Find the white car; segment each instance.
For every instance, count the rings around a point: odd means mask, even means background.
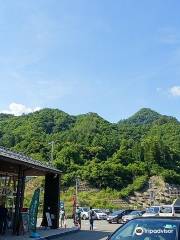
[[[160,208],[160,206],[152,206],[148,208],[147,207],[146,212],[141,216],[144,217],[152,217],[159,216]]]
[[[136,218],[141,217],[145,211],[135,210],[131,212],[127,215],[124,215],[122,218],[122,222],[124,223],[128,222],[128,221],[133,219]]]
[[[91,209],[94,211],[95,215],[95,219],[100,220],[106,220],[107,218],[107,213],[106,215],[103,211],[102,213],[102,210],[98,209]]]
[[[168,205],[163,205],[160,207],[160,211],[159,216],[164,217],[174,217],[172,216],[176,217],[180,217],[180,206]]]
[[[79,208],[81,212],[81,218],[84,220],[89,219],[89,208],[87,207],[81,207]]]

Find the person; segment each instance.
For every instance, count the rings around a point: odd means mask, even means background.
[[[95,214],[92,208],[93,207],[90,207],[89,216],[90,227],[90,231],[93,231],[93,226]]]
[[[78,225],[79,229],[81,229],[81,212],[78,205],[77,204],[76,213],[76,218],[75,216],[76,220],[76,221]]]
[[[63,207],[60,211],[60,217],[61,227],[65,226],[64,225],[65,219],[65,210]]]

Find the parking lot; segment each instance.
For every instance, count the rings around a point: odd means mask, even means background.
[[[95,220],[94,223],[94,229],[95,231],[99,230],[97,231],[111,232],[118,228],[121,225],[119,224],[110,224],[105,220]],[[87,220],[83,220],[82,223],[82,230],[89,230],[89,221]]]
[[[68,235],[63,237],[64,238],[59,238],[59,240],[63,239],[64,240],[103,240],[107,239],[108,234],[109,235],[117,229],[120,225],[121,224],[110,224],[105,220],[95,220],[94,223],[94,231],[89,231],[89,221],[87,220],[82,220],[82,227],[80,232],[73,234]],[[69,224],[72,224],[71,220],[69,220]]]

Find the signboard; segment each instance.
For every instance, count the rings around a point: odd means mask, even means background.
[[[37,188],[34,193],[30,206],[29,211],[29,229],[32,231],[36,231],[37,218],[39,203],[40,192],[40,188]]]
[[[21,212],[22,218],[22,220],[24,232],[28,232],[29,228],[29,216],[28,212]]]

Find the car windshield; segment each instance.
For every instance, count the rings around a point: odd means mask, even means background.
[[[90,210],[87,208],[82,208],[83,211],[88,212]]]
[[[151,207],[147,209],[146,212],[147,213],[158,213],[159,211],[159,207]]]
[[[124,211],[116,211],[111,214],[112,215],[114,216],[119,214],[123,212]]]
[[[128,214],[130,215],[140,215],[142,213],[139,211],[132,211],[132,212]]]
[[[177,232],[179,227],[177,222],[169,220],[160,220],[162,219],[155,220],[151,219],[145,220],[138,220],[140,219],[131,221],[118,229],[110,238],[110,240],[177,240]]]
[[[160,213],[172,213],[172,207],[170,206],[162,206],[160,209]]]
[[[104,213],[99,209],[95,209],[93,210],[97,213]]]

